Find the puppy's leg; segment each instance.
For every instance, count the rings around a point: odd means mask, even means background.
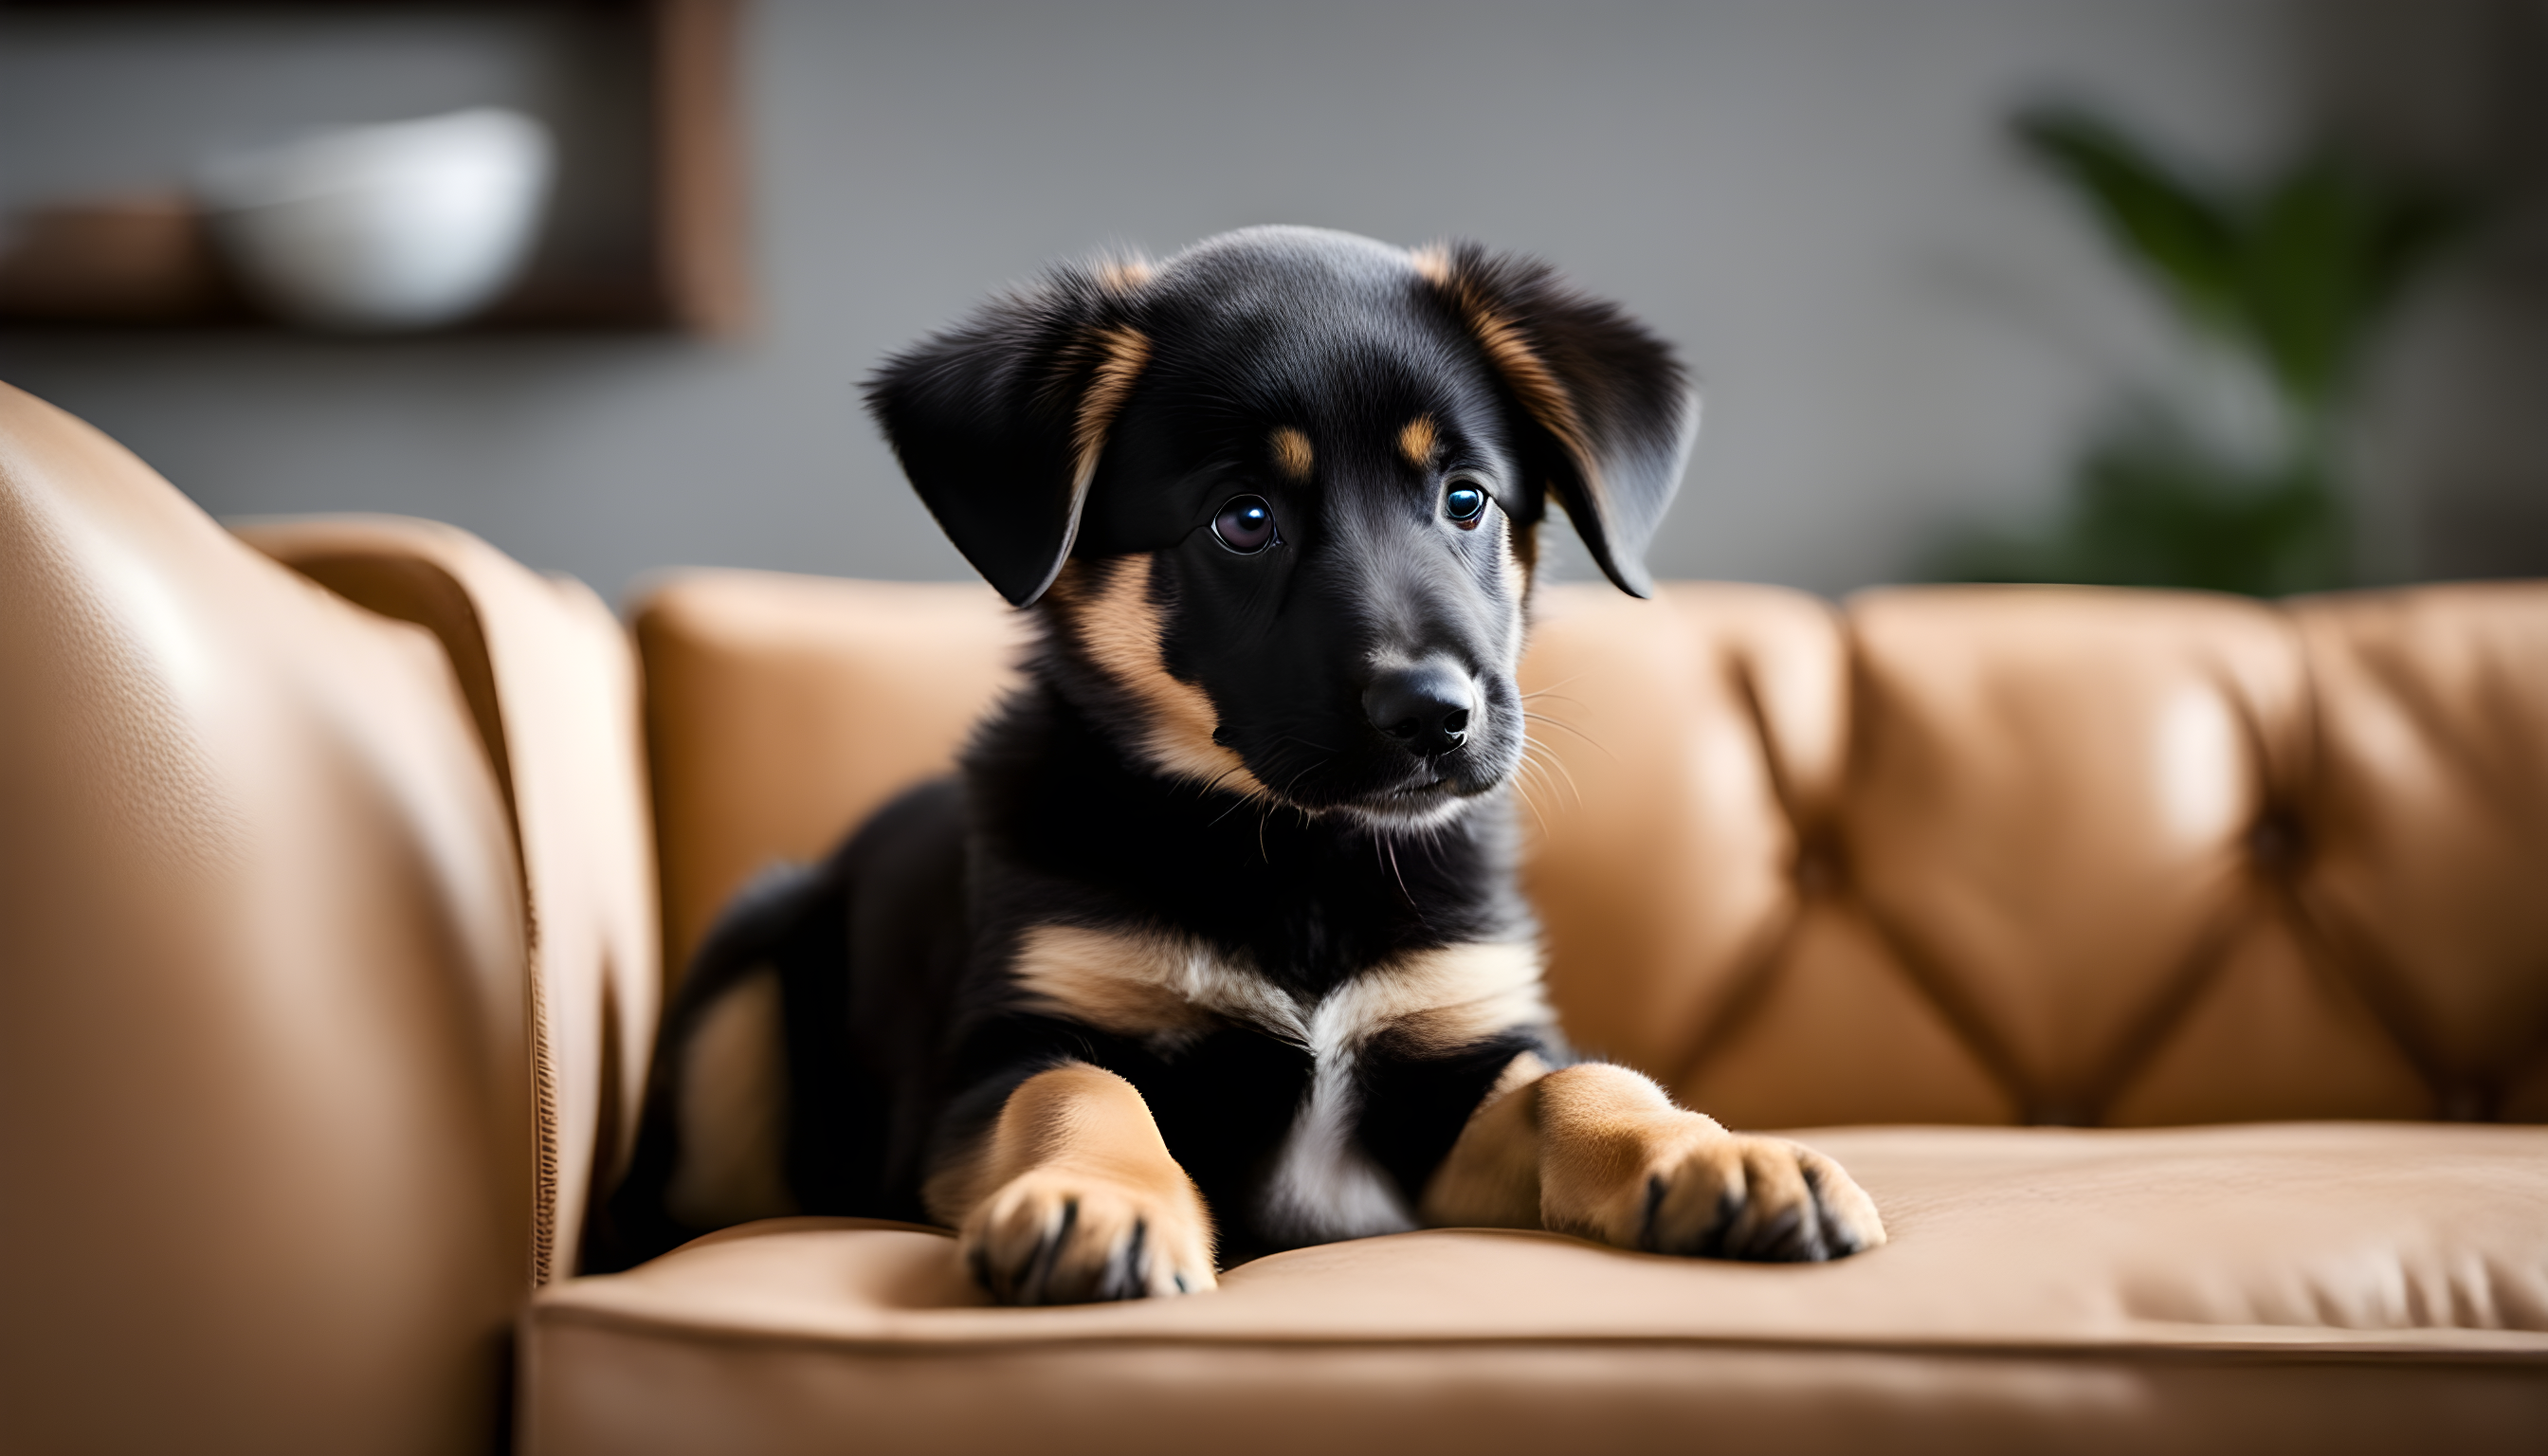
[[[1139,1093],[1121,1076],[1083,1063],[1069,1063],[1035,1074],[1017,1087],[973,1148],[930,1179],[927,1202],[935,1216],[959,1228],[961,1252],[984,1287],[1002,1303],[1024,1305],[1084,1303],[1192,1292],[1215,1287],[1213,1228],[1203,1198],[1170,1154]]]
[[[782,1007],[778,972],[773,967],[749,972],[698,1014],[685,1044],[677,1049],[680,1067],[673,1100],[680,1154],[663,1201],[672,1216],[690,1228],[711,1228],[798,1212],[784,1176],[786,1072],[780,1027]]]
[[[1589,1062],[1547,1073],[1521,1057],[1476,1113],[1427,1188],[1422,1211],[1428,1223],[1542,1228],[1653,1252],[1784,1262],[1839,1257],[1881,1244],[1887,1236],[1871,1200],[1827,1156],[1783,1139],[1729,1134],[1711,1119],[1676,1107],[1654,1082],[1621,1066]]]

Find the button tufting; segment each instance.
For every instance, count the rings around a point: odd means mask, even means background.
[[[2251,827],[2246,836],[2248,856],[2259,870],[2276,875],[2289,875],[2297,870],[2307,851],[2307,839],[2297,820],[2281,808],[2269,808]]]

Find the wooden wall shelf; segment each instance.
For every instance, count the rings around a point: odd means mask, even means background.
[[[578,46],[578,63],[614,68],[603,80],[631,94],[640,134],[624,140],[643,150],[645,198],[603,258],[559,261],[542,255],[510,294],[456,329],[629,329],[729,336],[748,328],[754,305],[745,223],[744,147],[737,79],[742,0],[550,0],[549,10],[589,30],[596,44]],[[198,218],[180,194],[94,199],[21,216],[0,265],[0,325],[23,327],[287,327],[254,313],[222,274]],[[134,12],[119,23],[146,23],[149,14],[350,10],[378,0],[306,0],[282,6],[224,0],[5,0],[0,11],[53,15]],[[571,145],[560,158],[566,170],[579,164]]]

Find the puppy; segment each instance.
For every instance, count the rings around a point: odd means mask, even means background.
[[[1543,998],[1535,923],[1517,888],[1511,781],[1525,747],[1516,683],[1539,528],[1552,495],[1613,584],[1646,595],[1643,550],[1675,490],[1697,419],[1693,393],[1666,346],[1616,309],[1567,288],[1545,266],[1461,246],[1410,252],[1341,233],[1269,227],[1212,238],[1166,261],[1065,268],[885,363],[865,392],[910,480],[958,549],[1041,632],[1022,686],[976,731],[957,775],[905,793],[816,867],[781,870],[747,890],[708,937],[667,1019],[632,1171],[605,1209],[600,1268],[635,1262],[708,1228],[794,1211],[925,1220],[959,1229],[961,1253],[992,1296],[1017,1305],[1114,1300],[1211,1289],[1218,1268],[1281,1248],[1440,1224],[1550,1228],[1632,1249],[1746,1259],[1823,1260],[1882,1242],[1877,1211],[1834,1161],[1787,1141],[1730,1134],[1628,1068],[1570,1056]]]

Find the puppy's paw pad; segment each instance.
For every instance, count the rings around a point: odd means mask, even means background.
[[[1818,1261],[1846,1256],[1881,1244],[1887,1236],[1872,1202],[1836,1162],[1820,1153],[1777,1138],[1730,1136],[1708,1139],[1649,1174],[1637,1246],[1657,1252],[1757,1261]]]
[[[1042,1169],[1013,1179],[975,1212],[959,1234],[959,1250],[978,1282],[1002,1305],[1058,1305],[1114,1301],[1196,1292],[1215,1287],[1210,1230],[1188,1199],[1167,1197],[1103,1179]]]

